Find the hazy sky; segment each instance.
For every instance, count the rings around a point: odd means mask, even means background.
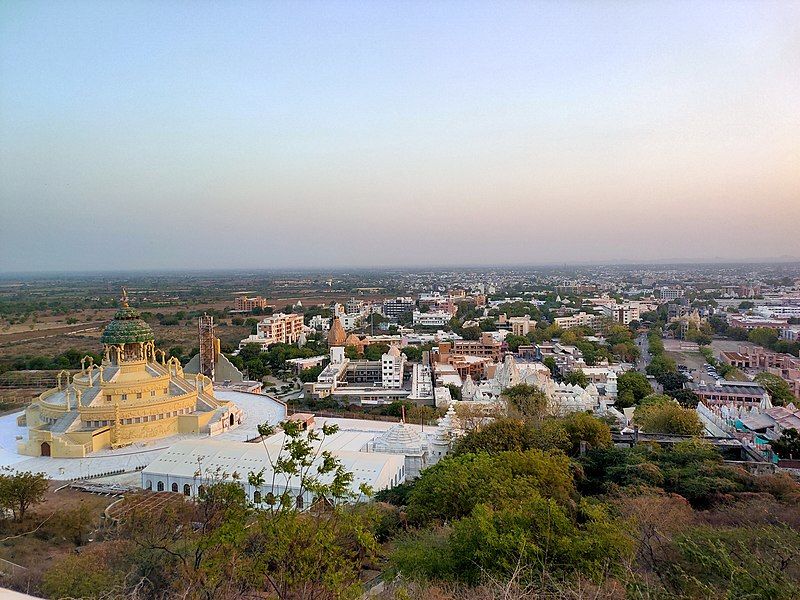
[[[509,263],[800,256],[800,2],[571,2],[261,2],[43,2],[0,2],[0,270],[348,266]]]

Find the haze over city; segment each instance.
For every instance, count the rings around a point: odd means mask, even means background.
[[[0,15],[0,271],[106,269],[381,266],[440,264],[531,264],[604,261],[731,260],[800,257],[800,4],[767,2],[635,3],[326,2],[288,3],[2,3]]]

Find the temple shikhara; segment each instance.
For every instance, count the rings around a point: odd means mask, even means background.
[[[214,435],[238,426],[242,419],[242,412],[234,403],[215,398],[211,378],[201,373],[187,375],[176,358],[166,359],[165,352],[155,348],[153,330],[128,303],[127,294],[123,291],[122,306],[101,336],[105,354],[99,366],[90,356],[83,359],[81,371],[72,376],[64,370],[58,375],[57,386],[41,394],[19,418],[19,425],[28,427],[28,441],[18,441],[18,451],[25,455],[69,458],[82,457],[103,448],[116,448],[147,440],[181,434]]]

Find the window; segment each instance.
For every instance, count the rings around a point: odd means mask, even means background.
[[[110,395],[106,395],[105,398],[107,402],[111,402],[112,400],[112,396]]]
[[[150,392],[150,396],[153,397],[157,394],[156,393],[155,390],[151,390]]]
[[[158,481],[157,484],[157,491],[164,491],[164,484],[162,481]]]
[[[256,490],[253,495],[253,502],[259,505],[262,501],[261,492],[257,490]]]
[[[137,393],[136,396],[137,399],[141,399],[142,397],[142,393]]]
[[[296,508],[302,510],[304,507],[304,502],[302,494],[299,494],[296,498]]]
[[[145,489],[150,490],[152,490],[152,481],[147,479]]]
[[[121,397],[122,400],[127,400],[127,394],[122,394]]]
[[[204,497],[205,493],[205,487],[202,485],[201,484],[198,488],[198,494],[201,498]]]
[[[185,496],[190,496],[191,494],[191,487],[189,484],[185,484],[183,488],[183,492]]]
[[[178,492],[178,485],[177,483],[173,483],[171,487],[171,491],[174,492]]]

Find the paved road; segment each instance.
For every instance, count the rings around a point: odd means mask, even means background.
[[[647,365],[649,365],[652,359],[648,349],[649,344],[647,336],[645,334],[641,334],[636,339],[636,343],[640,351],[640,356],[636,363],[636,369],[645,373]]]

